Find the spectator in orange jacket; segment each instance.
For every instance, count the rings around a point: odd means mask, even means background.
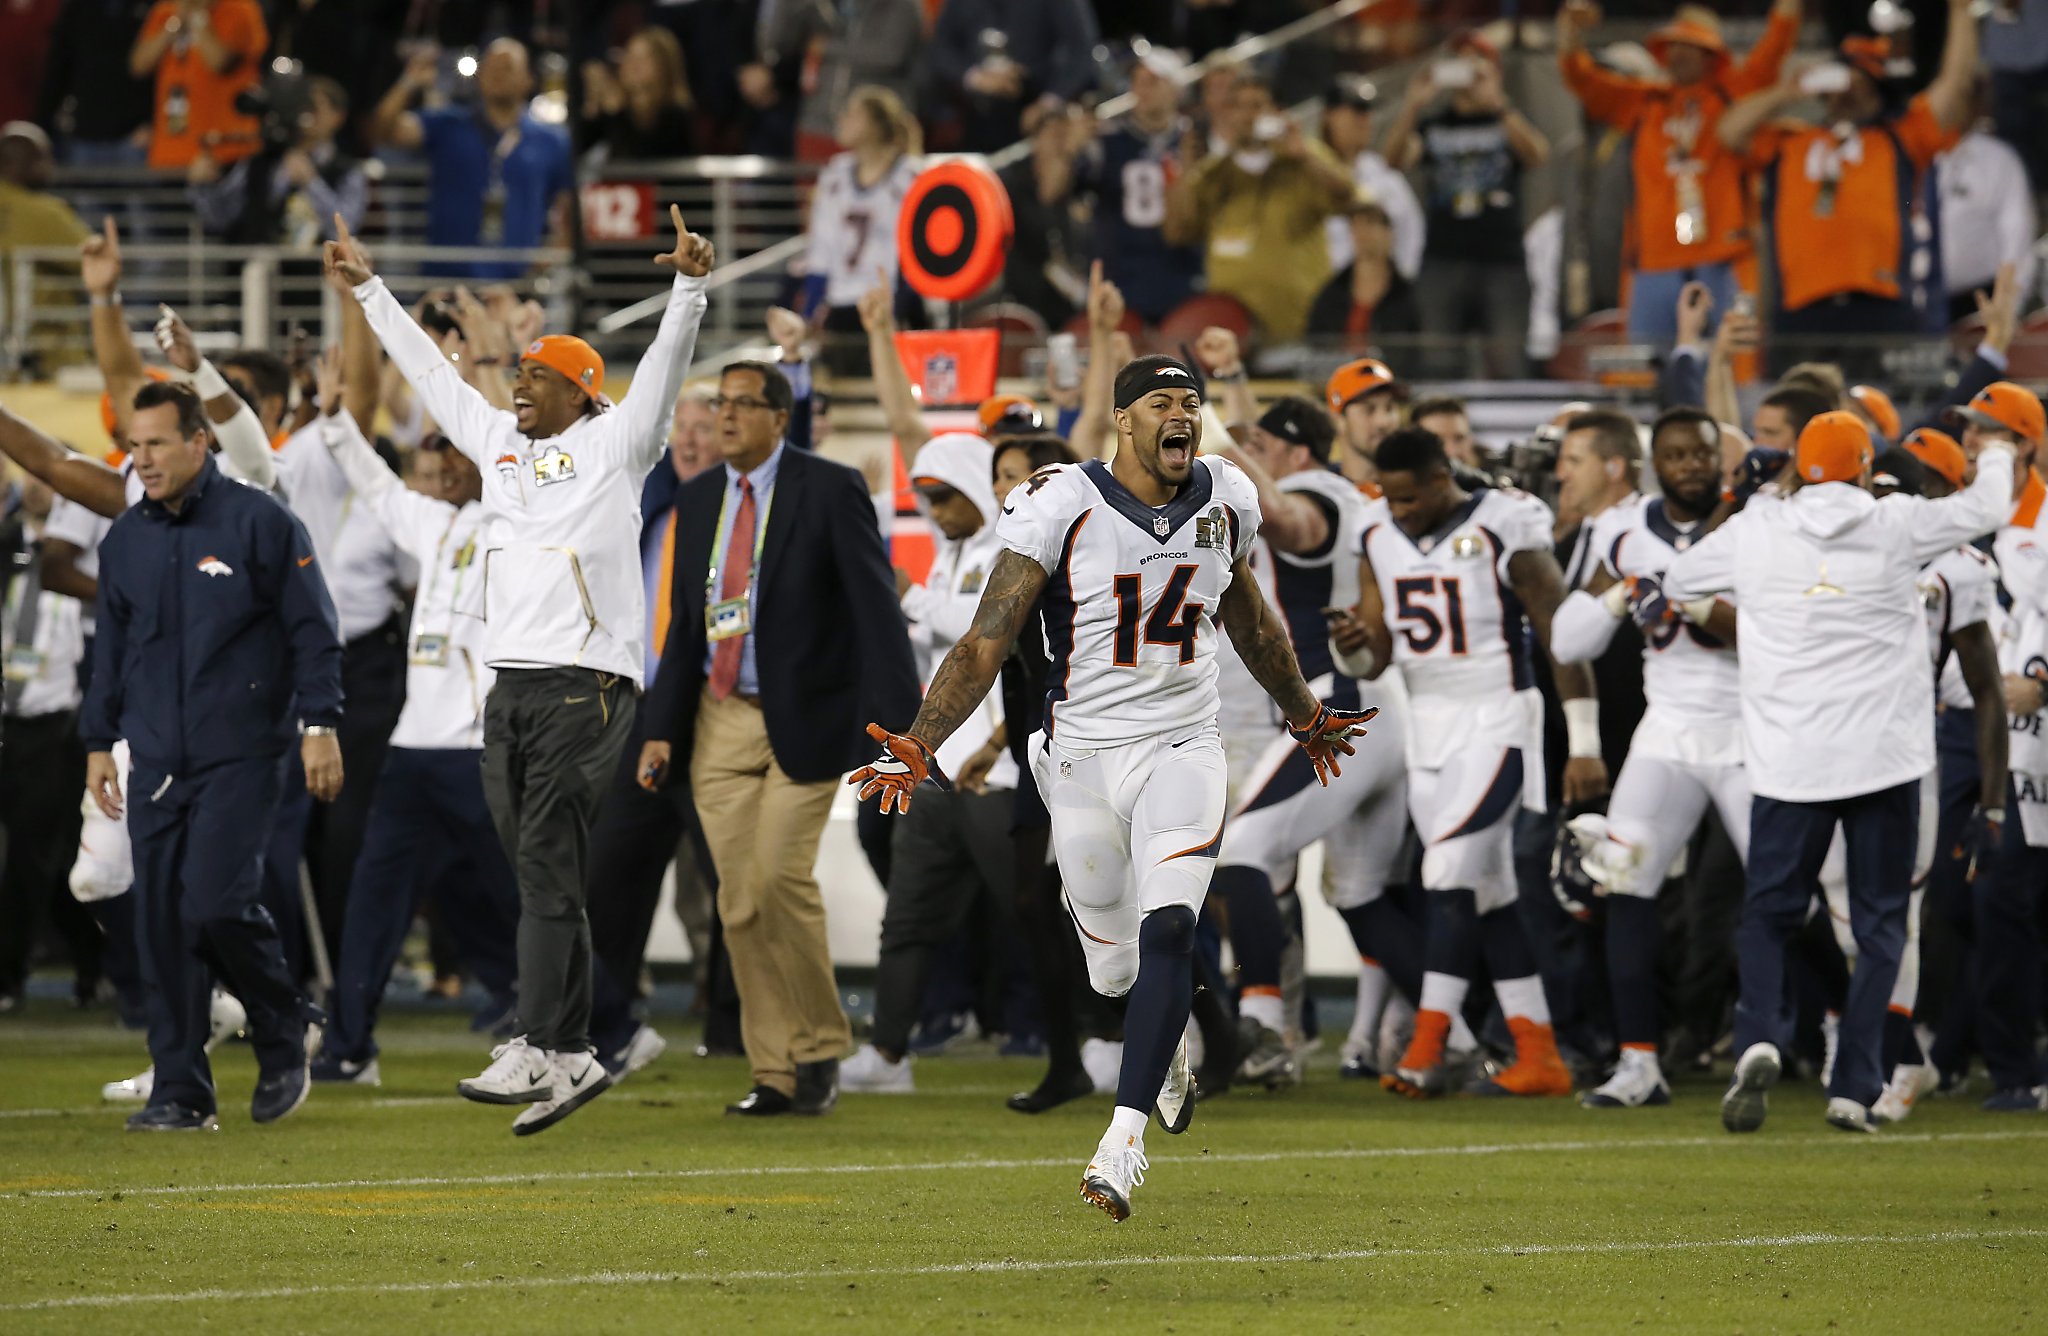
[[[1815,338],[1913,332],[1921,321],[1909,297],[1913,276],[1914,216],[1925,175],[1936,155],[1954,143],[1966,124],[1978,59],[1977,31],[1968,0],[1951,0],[1942,65],[1929,87],[1902,106],[1887,84],[1890,49],[1886,40],[1852,37],[1843,41],[1838,57],[1740,101],[1723,114],[1717,131],[1723,144],[1765,174],[1777,272],[1776,351],[1792,359],[1810,355]],[[1820,123],[1772,119],[1792,103],[1816,98],[1824,105]],[[1848,363],[1839,343],[1829,343],[1825,357]]]
[[[130,70],[135,78],[155,78],[155,115],[148,160],[150,167],[186,169],[203,150],[222,166],[252,155],[260,146],[258,121],[235,108],[236,96],[259,85],[262,75],[261,58],[270,42],[261,7],[253,0],[160,0],[150,12],[130,54]]]
[[[1687,281],[1706,284],[1717,312],[1731,309],[1739,288],[1735,266],[1752,252],[1748,186],[1739,156],[1723,148],[1714,132],[1721,114],[1738,99],[1774,85],[1798,35],[1802,0],[1775,0],[1766,32],[1744,59],[1737,63],[1723,41],[1718,16],[1706,5],[1681,4],[1671,22],[1651,35],[1647,45],[1666,73],[1663,79],[1634,78],[1602,67],[1585,48],[1584,36],[1603,16],[1594,0],[1571,0],[1559,12],[1557,41],[1563,78],[1591,118],[1633,136],[1634,203],[1630,226],[1633,267],[1629,306],[1630,337],[1667,343],[1675,337],[1677,299]]]

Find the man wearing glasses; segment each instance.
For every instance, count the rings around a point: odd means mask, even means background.
[[[348,285],[382,344],[446,437],[483,475],[482,609],[484,662],[496,675],[485,705],[483,780],[493,818],[519,882],[518,1036],[495,1050],[489,1068],[458,1086],[464,1096],[483,1103],[528,1105],[513,1122],[515,1135],[544,1131],[602,1091],[612,1080],[591,1049],[592,954],[584,901],[588,837],[595,812],[630,732],[644,667],[645,601],[639,552],[641,487],[666,447],[670,414],[685,377],[704,309],[713,246],[687,229],[672,205],[677,245],[655,261],[676,274],[657,335],[636,369],[633,391],[616,408],[603,395],[604,364],[590,345],[575,336],[547,335],[526,346],[517,370],[511,413],[493,407],[473,389],[377,278],[340,218],[324,256],[330,279]]]
[[[715,440],[726,464],[699,475],[679,489],[670,628],[645,711],[639,782],[656,789],[682,758],[718,878],[718,903],[741,1005],[741,1036],[752,1070],[753,1089],[727,1112],[748,1117],[826,1113],[836,1103],[838,1059],[849,1045],[849,1031],[832,972],[823,904],[812,869],[840,777],[868,758],[867,719],[907,728],[921,701],[910,642],[865,482],[858,472],[787,444],[784,438],[793,405],[791,384],[774,365],[736,361],[725,368],[713,403]]]

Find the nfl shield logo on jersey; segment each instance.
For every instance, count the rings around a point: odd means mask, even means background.
[[[958,395],[958,363],[951,353],[939,352],[928,356],[925,362],[923,380],[924,400],[928,403],[941,404],[952,403]]]
[[[1171,523],[1165,515],[1158,515],[1154,518],[1152,527],[1156,536],[1162,539],[1166,538],[1171,531]]]

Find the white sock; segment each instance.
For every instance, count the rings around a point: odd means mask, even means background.
[[[1241,1015],[1255,1021],[1264,1028],[1276,1031],[1284,1031],[1284,1012],[1282,999],[1277,991],[1252,993],[1248,991],[1240,998],[1239,1009]]]
[[[1551,1019],[1541,979],[1536,975],[1515,979],[1496,980],[1494,985],[1497,997],[1506,1016],[1525,1019],[1538,1024],[1549,1025]]]
[[[1469,979],[1431,971],[1423,975],[1422,995],[1418,1002],[1418,1009],[1444,1013],[1454,1017],[1461,1011],[1469,986]]]
[[[1109,1132],[1104,1138],[1133,1139],[1141,1146],[1144,1132],[1150,1115],[1149,1111],[1134,1109],[1119,1105],[1114,1108]]]
[[[1375,961],[1361,956],[1354,1014],[1347,1040],[1347,1048],[1356,1051],[1370,1051],[1377,1034],[1389,991],[1389,980],[1385,970]]]
[[[1478,1048],[1478,1040],[1460,1011],[1451,1013],[1451,1022],[1446,1041],[1446,1048],[1451,1051],[1463,1052]]]

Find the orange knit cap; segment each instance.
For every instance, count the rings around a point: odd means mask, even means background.
[[[589,396],[595,398],[601,393],[604,376],[604,363],[597,353],[586,341],[571,335],[544,335],[528,345],[521,356],[521,361],[532,361],[557,372],[568,379]]]

